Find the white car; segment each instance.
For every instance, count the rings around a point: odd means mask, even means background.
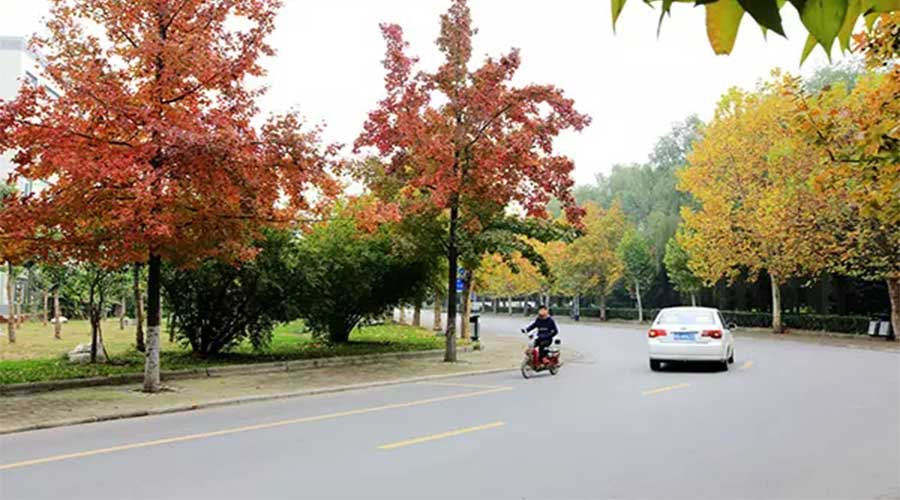
[[[674,307],[661,310],[654,321],[648,333],[648,344],[651,371],[659,371],[665,361],[695,361],[718,362],[722,370],[728,370],[728,365],[734,362],[734,340],[731,330],[735,327],[726,323],[720,312],[716,308],[692,307]]]

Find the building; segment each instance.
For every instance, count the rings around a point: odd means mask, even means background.
[[[43,64],[40,57],[30,51],[27,46],[27,38],[17,37],[0,36],[0,100],[10,100],[15,99],[23,82],[43,86],[51,96],[58,96],[58,90],[48,81],[43,78]],[[0,157],[0,181],[5,181],[13,168],[11,160],[12,152],[4,152]],[[26,194],[40,188],[40,182],[20,178],[17,184],[17,189]]]
[[[59,96],[58,91],[50,82],[43,78],[43,64],[41,58],[29,50],[26,37],[18,37],[0,36],[0,100],[10,100],[15,99],[24,81],[34,85],[42,85],[51,96]],[[7,280],[5,266],[0,271],[0,316],[5,317],[9,314],[9,300],[7,296]],[[0,157],[0,183],[5,183],[14,166],[11,160],[13,152],[1,152]],[[18,179],[16,186],[17,190],[25,194],[40,190],[45,184],[38,180]]]

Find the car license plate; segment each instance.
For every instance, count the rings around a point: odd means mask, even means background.
[[[695,332],[674,332],[674,340],[679,341],[691,341],[695,340]]]

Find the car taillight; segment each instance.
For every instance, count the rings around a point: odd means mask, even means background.
[[[702,336],[705,337],[709,337],[715,339],[721,339],[722,337],[722,331],[720,330],[706,330],[702,332]]]
[[[647,335],[651,338],[662,337],[667,335],[667,334],[666,330],[662,329],[650,329]]]

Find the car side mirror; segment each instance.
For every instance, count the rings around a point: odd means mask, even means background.
[[[732,322],[729,322],[727,326],[729,330],[734,330],[738,328],[738,326],[736,323]]]

